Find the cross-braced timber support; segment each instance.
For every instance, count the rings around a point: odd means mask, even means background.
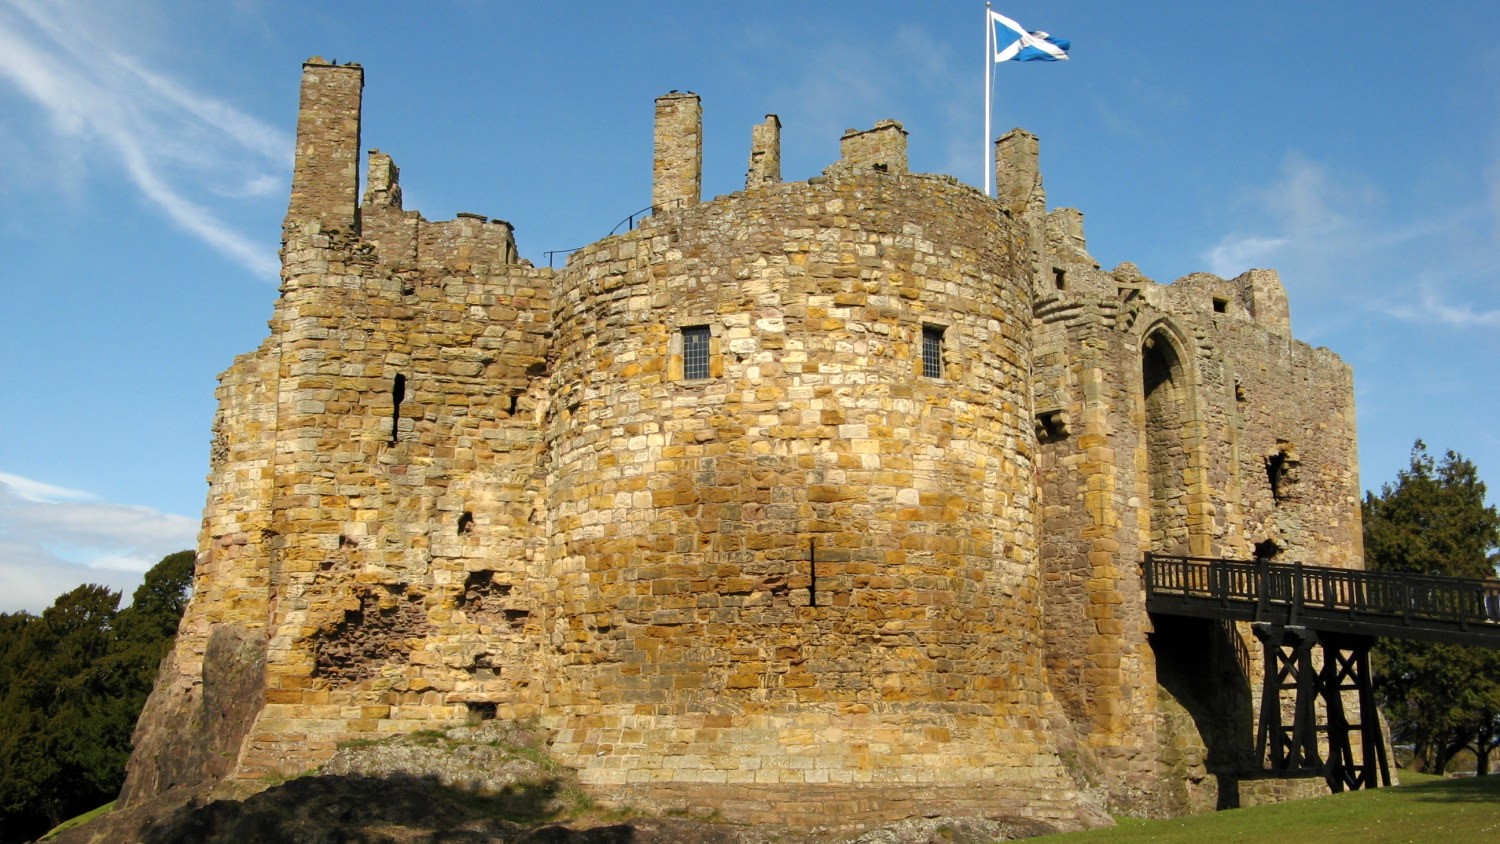
[[[1257,623],[1252,628],[1264,647],[1265,665],[1256,750],[1269,769],[1287,776],[1321,774],[1334,792],[1390,785],[1389,770],[1374,697],[1368,655],[1374,638],[1321,632],[1306,627]],[[1356,720],[1351,721],[1345,706],[1345,693],[1354,693],[1357,700]],[[1291,724],[1284,723],[1284,694],[1292,694]],[[1320,755],[1319,734],[1325,735],[1328,752],[1326,761]],[[1356,757],[1351,736],[1358,732],[1360,753]],[[1319,723],[1319,700],[1325,719]]]

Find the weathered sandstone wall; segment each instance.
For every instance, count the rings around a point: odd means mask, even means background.
[[[1260,665],[1243,629],[1155,621],[1146,613],[1139,563],[1146,552],[1291,559],[1347,567],[1361,564],[1351,378],[1336,355],[1292,340],[1286,293],[1271,271],[1156,284],[1127,264],[1104,272],[1088,253],[1078,211],[1046,211],[1035,136],[1014,131],[996,144],[997,201],[947,177],[908,174],[906,131],[892,120],[843,136],[843,158],[807,182],[781,182],[778,119],[754,128],[746,191],[702,202],[700,100],[676,91],[656,101],[654,215],[638,228],[580,249],[555,273],[521,260],[510,223],[470,213],[436,223],[402,207],[399,172],[390,155],[372,150],[359,200],[361,68],[311,59],[305,67],[281,291],[266,342],[223,374],[194,598],[139,729],[125,802],[187,784],[301,773],[329,758],[338,743],[483,718],[535,718],[582,780],[618,799],[656,806],[711,805],[733,819],[851,826],[929,812],[1003,813],[1077,825],[1103,822],[1103,809],[1157,815],[1262,799],[1240,779]]]

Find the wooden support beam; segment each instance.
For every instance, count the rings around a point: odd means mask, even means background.
[[[1303,627],[1260,623],[1252,628],[1262,643],[1265,666],[1256,744],[1257,754],[1273,775],[1288,776],[1323,775],[1333,792],[1390,785],[1389,767],[1375,703],[1368,654],[1374,638],[1329,634]],[[1344,697],[1352,692],[1357,710],[1352,721]],[[1291,723],[1286,723],[1285,695],[1291,693]],[[1359,752],[1356,756],[1352,736],[1359,733]],[[1323,757],[1320,735],[1326,741],[1327,759]]]

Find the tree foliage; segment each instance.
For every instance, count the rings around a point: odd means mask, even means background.
[[[1371,570],[1477,578],[1494,578],[1500,557],[1500,512],[1485,503],[1486,489],[1474,465],[1452,450],[1436,461],[1420,440],[1414,446],[1409,467],[1399,472],[1396,483],[1383,485],[1380,495],[1367,494],[1363,506],[1366,564]],[[1481,768],[1487,768],[1488,754],[1500,732],[1500,651],[1485,648],[1388,639],[1379,642],[1374,650],[1377,692],[1397,738],[1415,745],[1418,766],[1425,772],[1441,773],[1454,754],[1467,747],[1476,751]]]
[[[96,585],[83,585],[63,595],[41,614],[0,614],[0,841],[19,841],[34,837],[61,821],[113,799],[123,781],[134,723],[154,682],[157,667],[170,648],[187,599],[193,570],[193,552],[179,552],[163,559],[149,571],[126,609],[118,609],[120,594]]]

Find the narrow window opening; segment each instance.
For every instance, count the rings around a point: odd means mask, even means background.
[[[1212,303],[1214,312],[1222,314],[1227,312],[1227,300],[1222,298],[1214,297]]]
[[[397,374],[394,379],[392,394],[393,402],[390,445],[395,446],[398,440],[400,412],[401,406],[405,398],[406,386],[406,380],[404,374]]]
[[[509,395],[508,414],[513,417],[517,414],[519,393],[513,393]]]
[[[457,523],[457,532],[460,536],[472,534],[474,530],[474,518],[472,512],[468,511],[464,511],[460,516]]]
[[[1062,268],[1053,268],[1054,283],[1057,290],[1061,291],[1066,289],[1066,270]]]
[[[943,348],[944,328],[937,326],[924,326],[922,336],[922,375],[931,378],[943,378]]]
[[[699,326],[687,326],[682,329],[683,349],[683,376],[685,380],[702,380],[710,377],[710,346],[711,338],[709,326],[701,325]]]

